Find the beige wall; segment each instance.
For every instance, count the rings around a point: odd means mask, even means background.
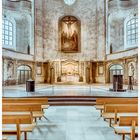
[[[133,63],[135,70],[134,80],[136,85],[138,82],[138,66],[137,62],[138,50],[137,45],[135,48],[127,49],[126,51],[124,44],[124,20],[131,14],[137,14],[137,2],[136,0],[129,2],[123,1],[117,2],[117,0],[111,1],[104,3],[104,0],[77,0],[75,4],[71,6],[67,6],[62,0],[35,0],[34,3],[24,1],[16,2],[12,2],[5,0],[3,2],[3,15],[9,15],[15,20],[17,25],[16,38],[16,46],[17,50],[13,51],[7,49],[3,49],[3,74],[4,76],[3,81],[9,80],[7,75],[11,75],[11,79],[14,79],[16,82],[17,74],[16,69],[19,65],[24,64],[29,65],[32,69],[32,78],[35,79],[36,83],[56,83],[58,79],[61,75],[61,63],[67,61],[76,62],[79,67],[78,74],[83,76],[83,82],[88,83],[109,83],[109,66],[116,63],[122,65],[124,69],[124,82],[128,84],[128,79],[130,63]],[[80,20],[81,24],[81,51],[77,53],[64,53],[60,51],[59,41],[58,24],[60,18],[67,15],[71,15],[76,17]],[[31,53],[29,56],[27,53],[27,46],[29,42],[31,49]],[[11,68],[11,73],[6,69],[10,62]],[[112,43],[113,50],[112,54],[110,54],[110,43]],[[36,7],[31,9],[31,4]]]

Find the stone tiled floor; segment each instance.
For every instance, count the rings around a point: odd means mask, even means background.
[[[114,133],[114,129],[108,126],[108,122],[104,121],[103,120],[103,119],[99,117],[99,111],[97,111],[94,107],[90,106],[85,106],[87,107],[81,106],[57,106],[55,107],[50,107],[47,111],[46,109],[45,115],[50,120],[46,120],[43,118],[37,122],[37,126],[33,131],[32,133],[28,133],[28,140],[120,140],[123,138],[122,137]],[[15,140],[15,136],[8,136],[9,140]],[[125,140],[130,140],[130,139],[129,135],[128,137],[127,135]],[[22,136],[22,140],[23,140],[23,134]]]
[[[113,128],[108,127],[108,122],[104,121],[103,120],[103,119],[99,117],[99,111],[98,111],[93,107],[95,106],[52,106],[47,110],[46,110],[45,114],[49,120],[45,120],[43,117],[42,120],[38,120],[37,126],[33,131],[33,132],[28,134],[28,140],[122,140],[121,136],[115,134]],[[132,97],[137,97],[138,95],[138,91],[136,86],[133,91],[122,92],[109,92],[111,91],[107,90],[113,86],[109,84],[103,85],[105,84],[83,85],[52,85],[40,84],[35,86],[36,92],[34,93],[27,93],[25,89],[26,89],[26,86],[24,85],[11,86],[3,87],[3,96],[8,97],[13,97],[34,96],[41,96],[66,95],[64,96],[70,95],[75,96],[82,95],[87,96],[85,95],[92,96],[111,96]],[[8,136],[9,140],[16,140],[15,136]],[[125,140],[130,140],[129,135],[128,137],[127,135]],[[127,89],[127,85],[123,88]],[[23,140],[23,133],[22,135],[22,140]]]
[[[15,97],[32,96],[59,96],[63,95],[68,96],[66,95],[78,96],[82,95],[87,96],[112,96],[129,97],[137,97],[138,95],[138,90],[136,85],[134,88],[135,89],[131,91],[129,90],[125,91],[127,92],[113,92],[109,91],[109,88],[112,88],[112,84],[103,84],[81,85],[53,85],[41,84],[37,84],[39,85],[35,85],[35,93],[27,93],[26,90],[26,86],[24,85],[9,86],[3,87],[3,93],[2,95],[6,97]],[[129,87],[126,85],[124,85],[124,89],[126,89]]]

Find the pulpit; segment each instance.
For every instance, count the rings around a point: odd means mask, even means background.
[[[113,89],[109,89],[112,91],[125,91],[127,90],[123,89],[123,75],[113,75]]]
[[[35,81],[31,79],[30,79],[26,81],[26,92],[34,92],[35,90]]]
[[[123,88],[123,75],[113,75],[113,90],[116,91],[124,89]]]

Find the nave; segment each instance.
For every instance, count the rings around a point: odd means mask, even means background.
[[[28,133],[28,140],[121,140],[121,136],[114,133],[113,127],[109,127],[108,122],[103,120],[104,119],[100,117],[100,112],[97,110],[92,106],[52,106],[48,108],[50,109],[45,110],[45,116],[47,116],[48,120],[45,120],[43,117],[42,119],[37,121],[37,125],[31,133]],[[8,140],[15,140],[15,136],[8,136]],[[130,137],[126,135],[125,140],[130,140]],[[24,135],[22,134],[21,136],[22,140],[24,139]]]

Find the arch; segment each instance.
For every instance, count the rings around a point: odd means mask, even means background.
[[[81,24],[81,20],[79,16],[75,15],[67,14],[65,14],[61,16],[58,18],[59,23],[64,17],[69,16],[76,18]]]
[[[17,68],[17,70],[23,69],[28,70],[32,70],[32,68],[28,65],[19,65]]]
[[[18,84],[25,84],[28,79],[32,78],[32,68],[30,66],[26,65],[19,65],[17,68],[17,78]]]
[[[69,5],[69,6],[73,5],[76,1],[77,0],[64,0],[65,4]]]
[[[117,63],[115,64],[111,64],[109,67],[109,82],[112,83],[113,81],[113,75],[123,75],[124,69],[122,65]]]

